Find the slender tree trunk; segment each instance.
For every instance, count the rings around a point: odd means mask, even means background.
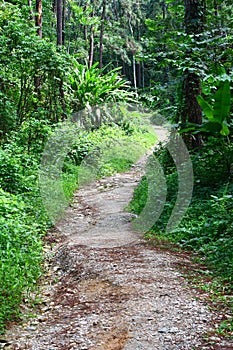
[[[89,55],[88,68],[90,69],[92,67],[94,58],[94,25],[91,25],[90,32],[89,51]],[[93,19],[94,17],[94,11],[93,9],[91,16]]]
[[[163,16],[163,20],[165,20],[167,15],[167,8],[166,1],[163,1],[159,4],[161,4]]]
[[[63,20],[62,22],[63,14],[63,0],[57,0],[57,45],[62,45],[63,43],[63,34],[62,36],[63,28]]]
[[[136,68],[137,80],[137,84],[138,88],[140,88],[142,84],[141,77],[141,62],[139,61],[137,62],[136,63]],[[140,22],[138,20],[137,27],[137,41],[140,42],[141,40],[140,26]]]
[[[66,16],[66,0],[63,0],[62,16],[62,45],[65,45],[65,32]]]
[[[135,54],[133,53],[132,63],[133,69],[133,84],[135,91],[137,88],[137,84],[136,71],[136,67]],[[132,37],[134,37],[133,29],[131,23],[131,18],[129,18],[129,26],[130,32]]]
[[[134,54],[132,59],[133,71],[133,82],[134,88],[136,91],[137,87],[137,83],[136,70],[136,64],[135,57]]]
[[[104,27],[105,22],[106,6],[106,0],[103,0],[102,9],[101,22],[100,39],[99,57],[99,68],[102,69],[103,63],[103,43]]]
[[[42,0],[36,0],[36,11],[35,24],[37,28],[37,32],[39,37],[42,38]]]
[[[137,86],[140,88],[142,84],[142,80],[141,75],[142,77],[141,72],[141,62],[139,62],[137,63],[136,64],[137,80]]]
[[[144,90],[145,86],[145,72],[144,63],[142,60],[142,87]]]
[[[89,70],[91,68],[93,64],[94,54],[94,29],[92,25],[91,28],[90,38],[89,53],[89,59],[88,66]]]

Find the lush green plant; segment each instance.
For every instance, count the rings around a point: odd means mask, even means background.
[[[0,334],[4,329],[5,320],[20,315],[19,306],[22,301],[25,294],[35,287],[37,279],[41,274],[40,264],[42,260],[42,243],[40,237],[43,232],[42,227],[34,221],[33,217],[28,214],[28,207],[22,199],[22,197],[10,194],[0,189],[0,268],[0,278],[1,282],[0,291]]]
[[[173,208],[177,195],[178,182],[176,169],[172,160],[166,149],[162,148],[156,151],[156,155],[164,168],[167,184],[167,198],[162,215],[146,236],[149,237],[159,237],[177,243],[183,248],[188,249],[197,250],[207,264],[209,264],[218,275],[226,279],[232,283],[233,263],[232,235],[233,229],[233,200],[232,193],[233,189],[231,168],[229,165],[233,163],[233,149],[232,144],[225,144],[225,148],[220,140],[213,138],[199,153],[192,155],[195,183],[192,201],[185,216],[179,226],[171,232],[165,234],[165,229]],[[138,214],[141,212],[146,203],[147,197],[147,181],[145,177],[139,186],[135,191],[133,200],[130,206],[132,211]]]
[[[222,136],[228,136],[230,132],[227,123],[229,117],[231,104],[230,83],[227,81],[225,81],[213,96],[214,101],[214,105],[212,106],[201,96],[197,96],[198,102],[203,110],[204,114],[208,120],[208,122],[204,124],[201,128],[201,132],[210,132],[219,131]]]
[[[74,111],[82,110],[86,107],[93,106],[109,102],[126,101],[133,101],[133,94],[128,91],[129,86],[126,80],[119,75],[120,68],[116,68],[106,73],[101,69],[98,68],[98,63],[95,64],[89,69],[84,65],[79,64],[74,62],[75,68],[70,75],[70,79],[72,92],[74,100],[73,101],[73,107]]]
[[[207,134],[228,136],[230,132],[228,125],[230,113],[231,104],[230,81],[226,81],[222,82],[218,82],[218,86],[220,84],[217,90],[211,98],[214,102],[212,106],[203,96],[197,96],[198,103],[201,107],[206,118],[201,126],[196,124],[192,124],[188,123],[186,128],[182,129],[181,133],[189,131],[206,133]]]

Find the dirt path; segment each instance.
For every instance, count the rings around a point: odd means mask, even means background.
[[[37,317],[26,320],[22,325],[11,328],[6,335],[10,345],[7,349],[23,349],[50,350],[60,349],[87,350],[152,350],[233,349],[233,343],[223,341],[215,336],[213,340],[214,347],[204,345],[203,336],[213,328],[217,315],[210,312],[205,304],[197,300],[180,273],[176,266],[187,262],[187,256],[180,256],[151,247],[137,234],[132,230],[131,223],[132,214],[127,213],[124,209],[129,202],[135,187],[140,180],[145,162],[145,157],[130,171],[124,174],[118,174],[98,182],[77,192],[74,203],[69,207],[65,218],[59,222],[56,229],[47,237],[48,243],[47,253],[50,257],[47,274],[42,282],[42,299]],[[49,242],[56,242],[51,250]]]

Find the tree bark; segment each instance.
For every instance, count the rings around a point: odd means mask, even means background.
[[[183,111],[184,115],[183,122],[193,123],[198,125],[202,125],[202,111],[197,101],[197,96],[201,94],[201,82],[199,77],[196,73],[191,73],[187,70],[186,74],[184,78],[184,98],[185,106]],[[201,147],[202,139],[200,133],[195,135],[188,135],[185,140],[187,145],[191,148],[197,148]]]
[[[63,28],[63,20],[62,22],[63,14],[63,0],[57,0],[57,44],[58,46],[63,44],[63,34],[62,36]]]
[[[63,0],[62,15],[62,45],[65,45],[65,33],[66,17],[66,0]]]
[[[37,28],[37,32],[39,37],[42,38],[42,0],[36,0],[36,11],[35,24]]]
[[[184,100],[184,107],[182,113],[182,122],[186,123],[187,122],[198,124],[198,125],[202,124],[202,111],[197,101],[197,95],[201,95],[201,83],[200,78],[197,73],[191,72],[187,69],[185,73],[184,80],[183,90]],[[185,22],[185,29],[187,34],[193,35],[201,33],[203,30],[204,25],[205,7],[205,2],[200,0],[184,0],[185,10],[185,14],[184,18]],[[201,147],[202,141],[201,134],[194,135],[185,135],[185,141],[187,145],[192,148],[197,148]],[[191,52],[186,54],[191,58]]]

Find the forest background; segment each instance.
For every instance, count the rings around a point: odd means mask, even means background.
[[[164,144],[154,152],[163,166],[168,187],[167,202],[160,218],[146,235],[153,243],[157,238],[175,243],[180,247],[197,251],[199,259],[207,266],[209,275],[216,276],[224,301],[228,303],[229,298],[224,296],[232,290],[233,256],[232,242],[233,218],[232,174],[233,170],[232,119],[232,95],[233,21],[231,1],[207,0],[161,1],[131,0],[95,1],[55,0],[15,1],[0,1],[0,218],[0,330],[4,332],[6,322],[20,316],[20,303],[29,297],[43,271],[43,238],[52,223],[45,210],[40,195],[38,173],[41,156],[47,141],[57,127],[81,111],[86,110],[85,122],[65,160],[63,167],[63,188],[68,200],[72,200],[73,193],[77,186],[77,177],[80,164],[89,152],[103,143],[107,144],[120,139],[127,139],[148,148],[156,141],[139,115],[130,115],[122,108],[119,118],[113,122],[107,110],[105,119],[101,124],[94,106],[119,103],[136,104],[153,111],[151,121],[155,123],[165,119],[181,134],[190,152],[194,170],[194,188],[192,201],[184,218],[178,227],[170,233],[165,233],[165,228],[177,196],[177,169]],[[145,176],[136,191],[130,206],[132,211],[139,214],[146,203],[148,183]],[[100,176],[106,176],[118,171],[122,171],[131,165],[129,161],[116,158],[107,164],[101,164]],[[221,325],[220,331],[232,331],[233,323],[231,318]],[[204,288],[213,288],[207,284]]]

